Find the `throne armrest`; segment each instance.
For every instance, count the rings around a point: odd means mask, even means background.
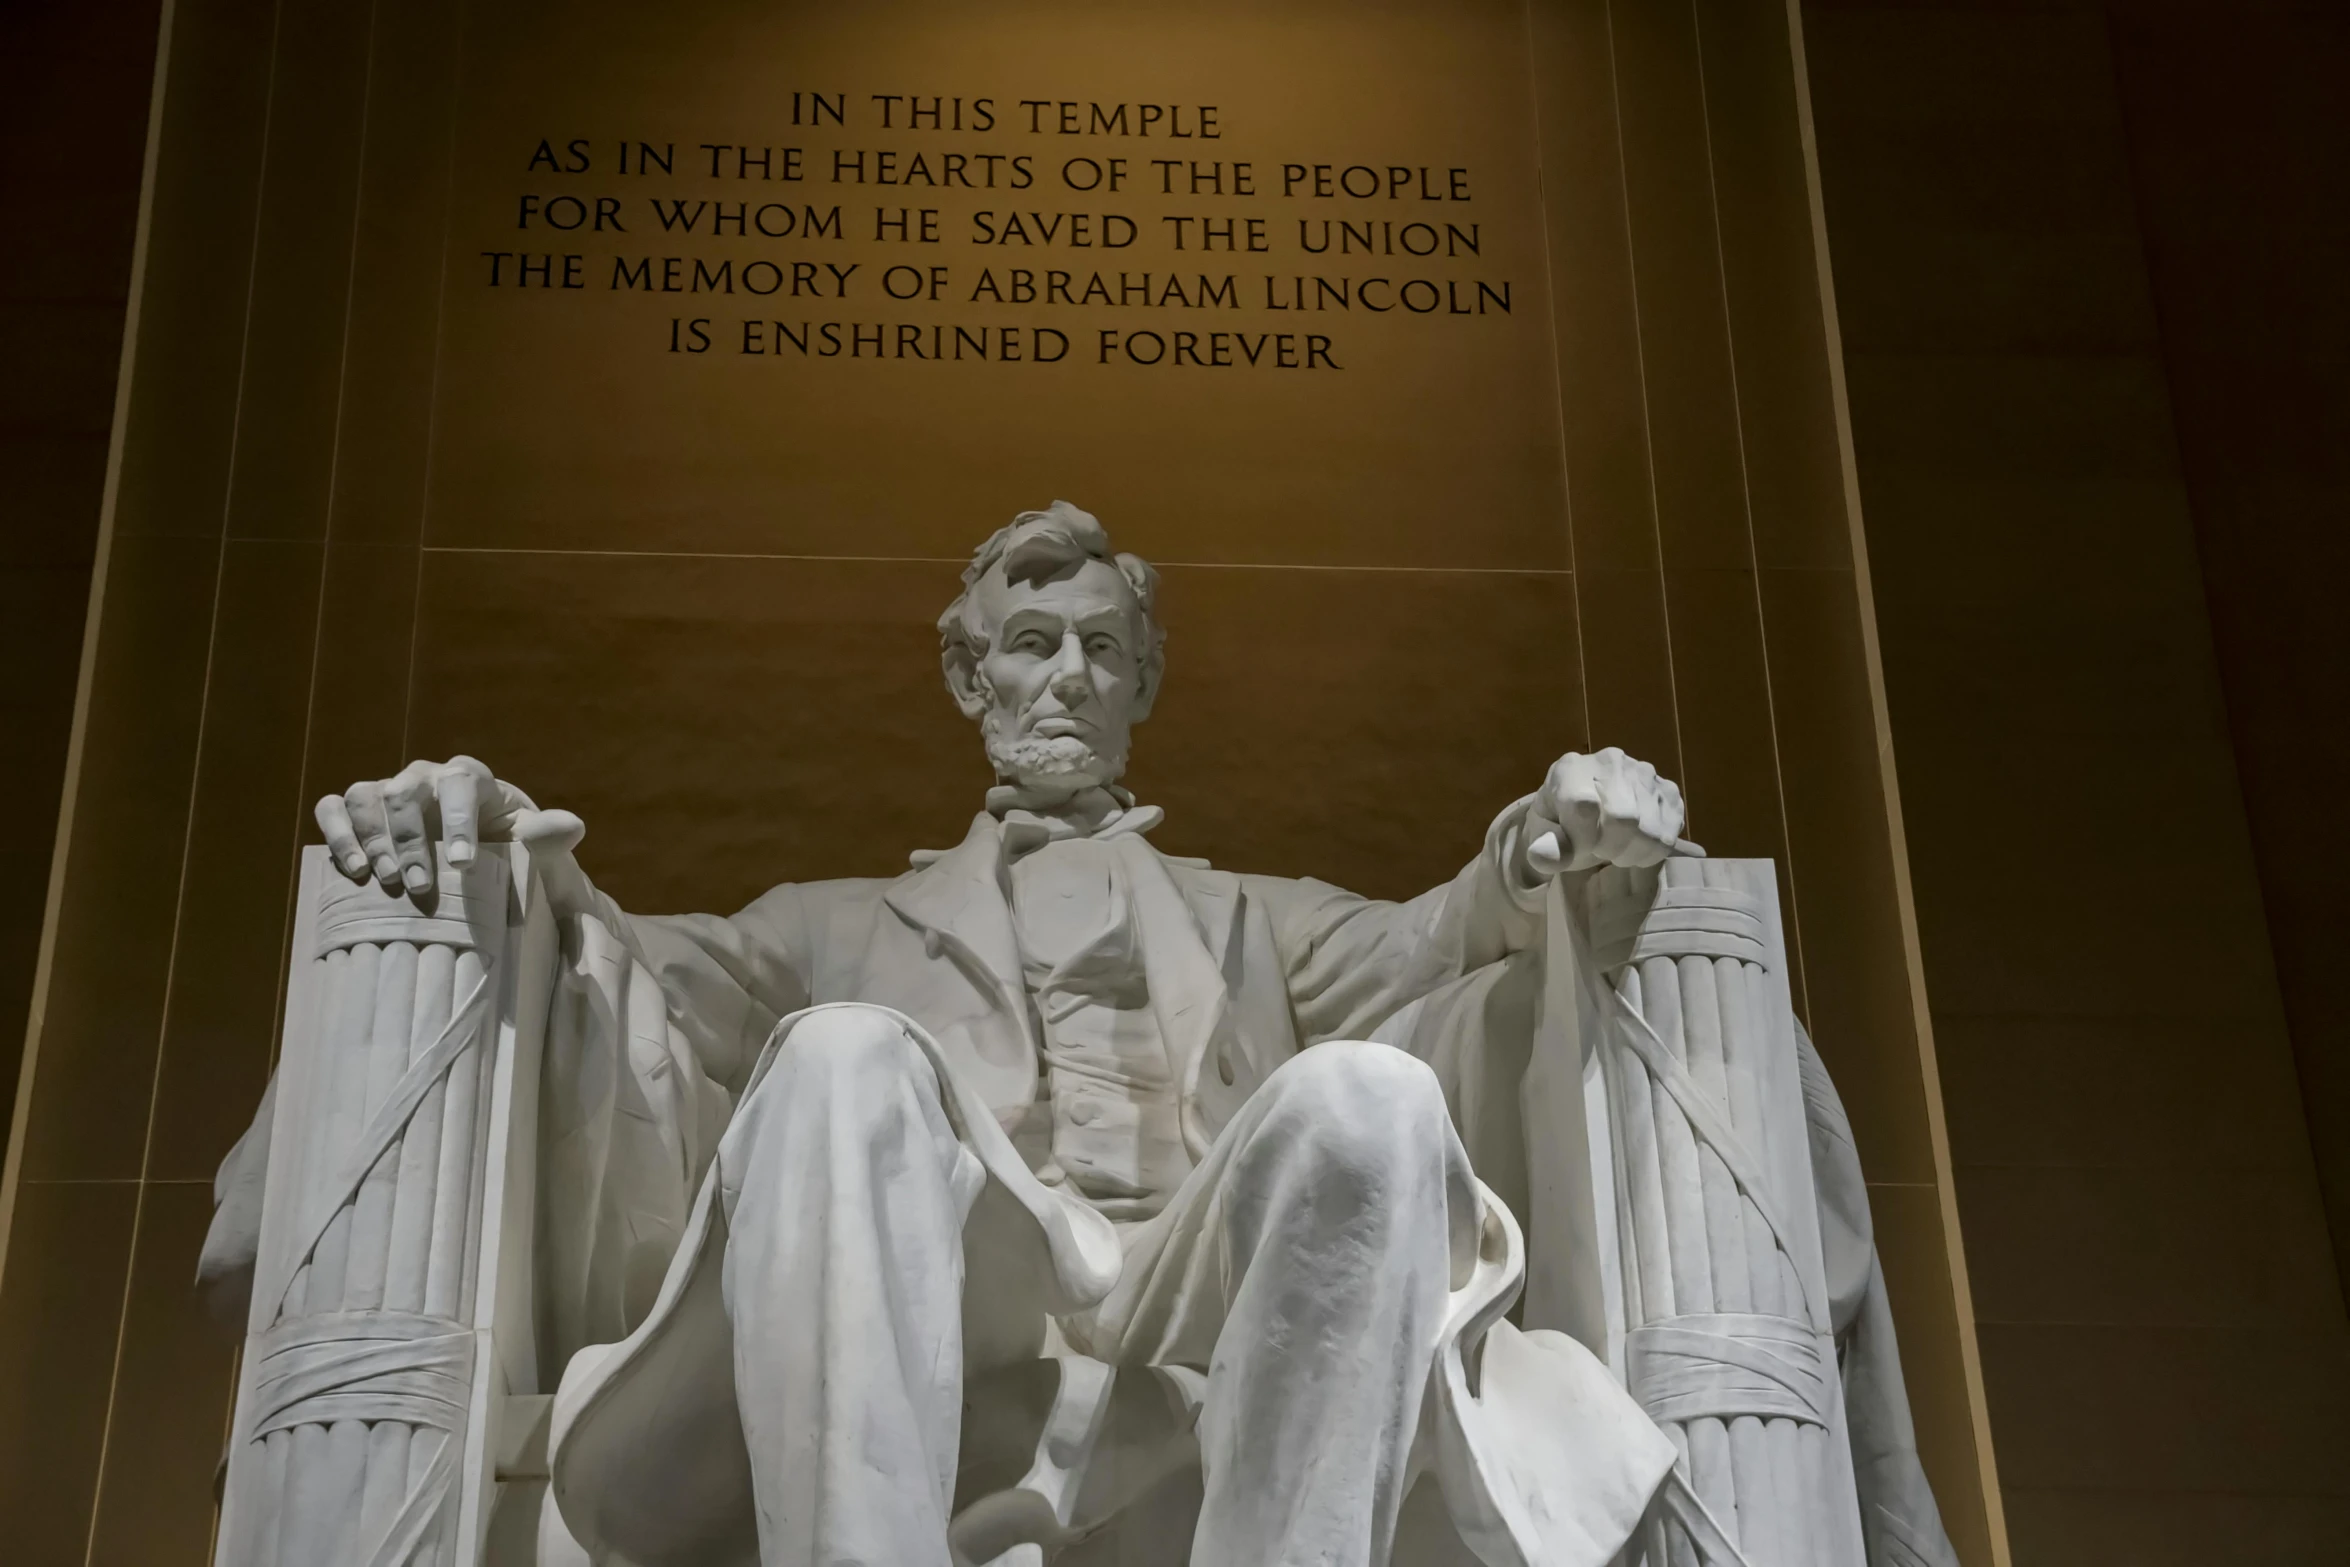
[[[457,1567],[510,1559],[492,1522],[505,1489],[535,1482],[499,1477],[504,1428],[538,1416],[537,1359],[531,1297],[539,1059],[555,955],[554,929],[524,849],[506,845],[461,868],[441,861],[433,887],[415,897],[346,881],[317,846],[303,852],[281,1059],[255,1143],[263,1158],[245,1352],[227,1468],[217,1567],[263,1560],[397,1560]]]

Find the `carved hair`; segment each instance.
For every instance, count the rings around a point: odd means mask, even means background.
[[[963,589],[938,619],[943,664],[952,690],[977,680],[978,665],[990,649],[990,632],[973,590],[991,570],[1000,570],[1007,581],[1041,582],[1090,559],[1112,564],[1127,582],[1137,602],[1141,623],[1139,690],[1154,693],[1163,669],[1165,632],[1154,614],[1158,576],[1151,564],[1136,555],[1113,552],[1105,529],[1095,516],[1058,499],[1046,510],[1024,512],[989,537],[977,550],[962,574]]]

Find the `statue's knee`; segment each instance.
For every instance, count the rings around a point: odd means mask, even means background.
[[[822,1008],[798,1019],[778,1044],[775,1068],[803,1086],[811,1082],[890,1082],[910,1076],[927,1080],[931,1075],[928,1063],[897,1017],[879,1008],[846,1005]]]
[[[1331,1041],[1304,1050],[1282,1065],[1271,1079],[1285,1097],[1295,1097],[1306,1105],[1345,1109],[1376,1105],[1422,1109],[1442,1102],[1441,1088],[1433,1071],[1421,1060],[1394,1046],[1369,1042]]]
[[[1267,1082],[1284,1141],[1311,1154],[1326,1165],[1384,1186],[1389,1172],[1439,1156],[1449,1122],[1439,1082],[1427,1064],[1394,1047],[1376,1043],[1330,1042],[1311,1047],[1280,1067]]]

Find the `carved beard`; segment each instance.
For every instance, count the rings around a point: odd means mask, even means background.
[[[1127,759],[1124,753],[1104,754],[1079,736],[1041,736],[1020,732],[1020,716],[992,706],[983,720],[983,736],[989,760],[1000,779],[1057,793],[1069,793],[1113,782],[1121,775]]]

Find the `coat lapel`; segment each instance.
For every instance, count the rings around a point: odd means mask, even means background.
[[[884,901],[904,918],[930,935],[958,942],[1010,991],[1019,994],[1020,961],[1004,886],[1000,833],[992,817],[983,812],[976,816],[964,840],[920,870],[895,882],[883,893]]]
[[[908,975],[869,971],[865,989],[886,992],[891,1003],[931,1024],[952,1054],[958,1041],[967,1052],[991,1103],[1002,1109],[1024,1103],[1033,1091],[1039,1046],[1032,1032],[1016,936],[1004,884],[1000,833],[993,817],[981,812],[961,844],[886,889],[882,901],[921,937],[927,975],[910,985]],[[956,1021],[950,1009],[923,1004],[942,960],[964,974],[987,1001],[986,1016]]]
[[[1240,938],[1243,904],[1238,877],[1224,872],[1185,877],[1180,885],[1198,925],[1199,933],[1228,989],[1237,990],[1240,982]]]

